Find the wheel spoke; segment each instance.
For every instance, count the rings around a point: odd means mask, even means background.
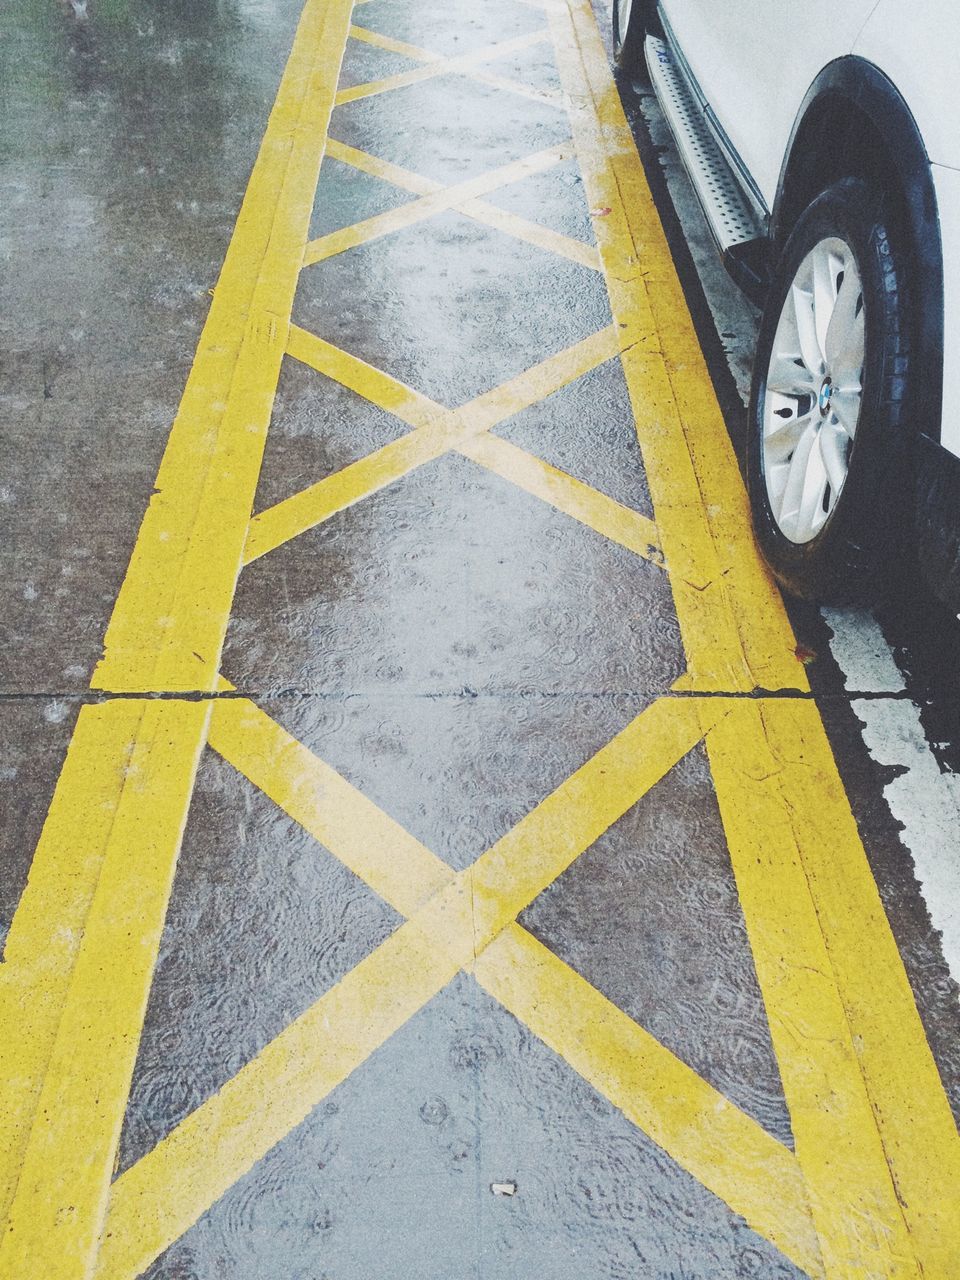
[[[814,394],[818,387],[818,382],[806,365],[799,352],[789,353],[775,347],[767,377],[767,391],[796,398],[805,394]]]
[[[805,433],[814,429],[815,412],[811,411],[788,419],[771,419],[771,425],[765,434],[764,441],[765,456],[767,465],[777,465],[789,461],[790,457],[795,451]]]
[[[858,350],[862,361],[864,330],[862,287],[859,276],[852,264],[844,274],[825,336],[824,351],[828,364],[836,377],[842,362],[847,355],[855,355]]]
[[[802,480],[802,485],[795,525],[795,536],[802,541],[807,541],[819,531],[826,519],[827,512],[824,512],[825,498],[829,481],[827,472],[819,445],[819,435],[815,435],[813,445],[808,454]]]
[[[799,353],[813,380],[821,379],[824,369],[824,361],[817,336],[812,292],[805,289],[794,283],[789,294],[793,322],[799,347]]]
[[[831,505],[839,494],[847,477],[848,469],[848,454],[850,440],[840,423],[826,422],[818,435],[818,445],[823,464],[832,490]]]
[[[827,338],[829,327],[836,310],[838,295],[838,280],[844,277],[845,258],[833,245],[840,243],[827,241],[818,245],[812,252],[812,304],[818,348],[823,356],[825,364],[830,363],[827,348]]]
[[[782,491],[780,495],[779,508],[775,513],[780,527],[786,535],[798,541],[803,540],[796,535],[809,460],[816,444],[816,434],[814,430],[809,430],[803,434],[792,457],[783,469],[786,473],[782,480]]]
[[[832,413],[845,434],[852,440],[855,436],[859,418],[862,397],[859,385],[853,390],[834,391],[831,402]]]

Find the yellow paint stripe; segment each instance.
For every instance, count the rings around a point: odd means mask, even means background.
[[[602,270],[597,248],[540,224],[481,200],[468,200],[456,207],[460,212],[486,225],[596,271]]]
[[[685,1169],[812,1277],[823,1272],[800,1169],[794,1156],[764,1130],[524,930],[515,925],[506,929],[479,958],[471,971],[482,986]]]
[[[385,411],[414,427],[430,427],[445,420],[450,411],[399,380],[296,325],[290,324],[287,353],[309,367],[336,381]]]
[[[132,1280],[340,1082],[492,941],[528,904],[697,743],[702,731],[695,704],[663,702],[650,706],[470,867],[447,883],[392,936],[268,1046],[215,1096],[193,1113],[114,1183],[97,1273],[98,1280]],[[273,750],[274,735],[239,748],[247,765],[293,805],[302,806],[304,793],[290,793],[269,763],[254,759],[262,749]],[[224,743],[232,754],[242,727],[235,721]],[[416,852],[412,874],[436,875]],[[334,840],[336,819],[320,818],[327,838]],[[342,787],[336,786],[330,798],[343,798]],[[347,796],[347,804],[356,810],[356,797]]]
[[[210,728],[209,744],[222,756],[399,913],[408,918],[455,878],[453,870],[250,701],[222,700],[215,706]]]
[[[523,96],[533,101],[546,104],[561,109],[564,105],[562,95],[555,90],[535,86],[514,77],[496,73],[484,68],[478,68],[470,72],[470,79]]]
[[[471,433],[487,430],[509,417],[541,401],[617,354],[618,336],[613,326],[608,326],[574,345],[546,358],[534,366],[479,397],[457,411]]]
[[[123,793],[118,786],[118,754],[125,786],[125,767],[138,739],[144,709],[141,703],[125,701],[107,708],[82,707],[20,901],[6,941],[0,975],[0,1068],[4,1082],[3,1106],[0,1110],[0,1215],[6,1215],[14,1192],[41,1083],[56,1036],[59,1014],[102,866],[110,845],[114,816]]]
[[[460,453],[639,556],[662,564],[657,530],[653,521],[509,442],[488,434],[471,439],[458,447]]]
[[[18,992],[26,1022],[15,1028],[5,1017],[3,1066],[10,1069],[21,1122],[32,1101],[37,1109],[28,1136],[18,1131],[5,1154],[19,1156],[19,1175],[0,1245],[0,1276],[12,1280],[41,1275],[47,1280],[88,1276],[95,1257],[153,969],[209,709],[205,703],[154,701],[83,708],[84,721],[55,798],[35,873],[60,872],[64,898],[71,898],[73,866],[64,856],[77,850],[82,889],[71,904],[54,899],[54,914],[39,926],[34,918],[28,939],[19,925],[18,949],[29,943],[41,949],[51,932],[61,965],[42,960],[45,971]],[[44,1018],[43,1002],[53,1001],[72,959],[69,987],[60,1019]],[[88,768],[96,774],[93,798],[103,806],[92,831],[85,825],[90,809],[82,785]],[[84,757],[92,740],[104,750],[100,762]],[[33,891],[48,898],[51,885],[43,884]],[[34,1081],[46,1065],[38,1099]],[[71,917],[80,935],[66,937]],[[26,901],[26,911],[33,916],[38,902]],[[81,921],[77,907],[90,903]],[[82,846],[99,837],[92,850]]]
[[[280,1035],[209,1100],[192,1113],[147,1156],[121,1175],[114,1184],[96,1274],[97,1280],[134,1280],[210,1206],[453,978],[460,967],[460,957],[451,958],[428,937],[418,920],[404,925]]]
[[[446,410],[396,380],[298,328],[291,325],[290,353],[409,423],[416,430],[257,515],[251,522],[244,559],[247,564],[457,446],[467,433],[480,433],[552,393],[616,353],[616,338],[610,327],[563,351],[456,410]]]
[[[697,702],[665,698],[651,704],[463,873],[469,884],[477,955],[509,923],[696,745],[703,733]]]
[[[128,705],[84,710],[50,811],[13,933],[46,959],[23,980],[5,972],[0,1042],[17,1036],[21,1073],[2,1121],[2,1185],[9,1191],[23,1160],[0,1250],[0,1276],[42,1274],[51,1280],[88,1276],[103,1210],[158,938],[199,752],[205,739],[208,709],[204,704],[165,702],[144,709],[132,722]],[[307,0],[157,481],[110,624],[94,686],[130,692],[213,688],[239,565],[292,298],[351,8],[350,0]],[[25,1024],[10,1023],[26,1004],[32,1007]],[[49,904],[49,913],[39,920],[35,904]],[[130,862],[129,849],[137,848],[143,862]],[[109,724],[102,736],[87,727]]]
[[[417,200],[311,241],[305,249],[303,263],[307,266],[384,235],[392,233],[458,205],[477,202],[477,198],[501,187],[549,169],[563,158],[564,149],[556,146],[530,155],[460,183],[445,188],[438,183],[432,193]],[[480,212],[483,216],[488,206],[481,204]]]
[[[214,688],[281,361],[286,348],[288,319],[296,285],[349,17],[350,0],[308,0],[250,180],[181,403],[159,470],[156,484],[106,636],[106,652],[92,683],[98,688],[135,692]],[[197,654],[202,668],[198,682]]]
[[[350,32],[351,37],[383,50],[394,53],[420,63],[436,63],[444,61],[443,56],[382,34],[359,26],[352,26]],[[529,97],[534,100],[562,107],[562,96],[555,91],[536,87],[511,77],[500,75],[478,68],[470,72],[470,78]]]
[[[550,37],[545,29],[532,32],[461,55],[442,59],[414,69],[376,81],[341,90],[336,97],[337,106],[419,83],[440,75],[468,73],[481,64],[543,42]]]
[[[416,195],[428,195],[442,188],[442,184],[434,180],[423,177],[381,158],[333,139],[329,137],[325,154],[370,175],[379,178]]]
[[[716,788],[795,1135],[797,1155],[806,1178],[829,1277],[872,1275],[947,1280],[960,1274],[960,1139],[816,707],[794,700],[740,703],[706,736]]]
[[[444,62],[443,56],[355,24],[350,27],[350,37],[375,47],[406,57],[414,61],[426,63]]]
[[[755,550],[740,476],[654,204],[588,0],[572,0],[569,5],[550,6],[548,17],[589,203],[611,211],[593,221],[614,316],[624,341],[623,361],[658,524],[671,577],[689,668],[687,687],[714,691],[808,687],[794,655],[795,642],[782,603]]]
[[[466,199],[457,205],[459,211],[477,221],[595,270],[600,270],[600,259],[596,248],[537,223],[508,212],[480,199]],[[431,196],[444,190],[441,184],[362,151],[331,140],[326,151],[331,157],[407,191],[424,197]],[[343,248],[352,247],[353,227],[310,243],[305,254],[305,265],[320,258],[315,256],[327,240],[340,236]],[[357,225],[368,228],[378,235],[396,229],[388,215],[382,215],[382,223],[376,218]],[[557,161],[567,160],[571,152],[567,144],[537,154],[546,157],[555,156]],[[397,226],[404,225],[407,214],[397,222]],[[513,181],[530,174],[519,174]],[[368,231],[364,238],[372,238]]]

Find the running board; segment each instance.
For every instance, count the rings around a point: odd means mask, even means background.
[[[706,121],[702,110],[666,42],[649,34],[645,41],[645,55],[653,88],[676,141],[677,147],[714,237],[728,267],[736,277],[742,258],[752,259],[762,255],[742,249],[749,244],[755,252],[765,240],[763,232]],[[737,281],[746,287],[747,281]]]

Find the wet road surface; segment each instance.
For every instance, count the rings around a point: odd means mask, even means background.
[[[3,967],[0,971],[2,1277],[359,1278],[936,1276],[960,1275],[956,990],[829,656],[819,615],[786,611],[754,553],[735,456],[674,260],[588,4],[298,0],[207,5],[31,1],[2,19],[4,251],[5,472],[0,708]]]

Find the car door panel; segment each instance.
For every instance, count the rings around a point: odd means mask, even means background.
[[[783,158],[797,114],[810,85],[827,62],[849,53],[878,0],[661,0],[661,7],[673,35],[719,125],[755,181],[769,208],[773,203]]]

